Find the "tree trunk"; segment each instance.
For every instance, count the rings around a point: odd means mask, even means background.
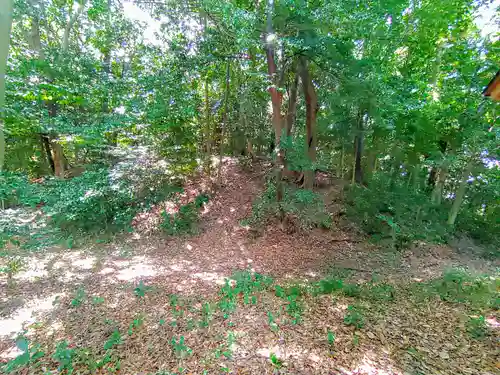
[[[363,174],[361,161],[362,157],[363,149],[363,120],[361,116],[362,115],[358,115],[358,133],[355,139],[356,146],[355,149],[355,174],[354,172],[355,178],[355,182],[359,184],[363,184]]]
[[[437,168],[433,166],[431,169],[427,182],[428,188],[433,189],[435,187],[438,174],[438,170]]]
[[[439,169],[438,174],[437,180],[435,186],[433,190],[431,199],[434,204],[439,205],[441,204],[444,187],[445,182],[448,175],[448,172],[449,162],[446,158],[442,163]]]
[[[5,0],[0,7],[0,172],[3,170],[5,158],[5,140],[3,115],[5,100],[5,83],[7,60],[10,42],[10,36],[12,20],[13,0]]]
[[[274,4],[272,0],[268,0],[267,8],[266,43],[265,45],[268,74],[271,84],[269,87],[269,92],[271,97],[272,109],[272,122],[275,134],[275,145],[277,157],[276,159],[275,170],[277,190],[276,200],[281,203],[284,194],[282,182],[283,164],[284,156],[280,144],[283,126],[283,117],[281,113],[282,95],[278,90],[277,70],[275,58],[274,46],[273,41],[276,37],[273,33],[272,20],[272,16]]]
[[[474,164],[472,158],[468,163],[463,173],[461,181],[455,195],[455,199],[452,206],[451,210],[450,210],[447,223],[450,225],[454,225],[456,219],[464,198],[467,187],[468,180],[472,170]]]
[[[52,141],[53,158],[54,166],[54,172],[55,176],[60,178],[64,178],[64,174],[68,167],[67,159],[66,158],[64,154],[62,146],[56,141]]]
[[[225,84],[224,107],[221,125],[220,138],[219,162],[218,171],[218,175],[219,185],[223,184],[222,183],[222,163],[224,148],[224,138],[225,128],[227,128],[228,107],[230,84],[230,60],[228,60],[227,63]]]
[[[299,75],[295,73],[294,80],[290,88],[290,93],[289,97],[287,114],[286,121],[286,132],[287,138],[291,136],[296,117],[297,97],[298,87]]]
[[[314,86],[309,74],[306,58],[303,55],[300,59],[300,63],[301,67],[300,70],[306,105],[306,149],[310,164],[309,169],[304,172],[304,185],[306,189],[312,189],[314,184],[315,175],[314,164],[316,161],[316,146],[317,142],[316,129],[316,118],[318,107],[317,97]]]
[[[46,158],[52,172],[53,173],[55,173],[55,169],[54,158],[53,160],[50,144],[49,137],[46,135],[42,134],[40,135],[41,141]]]
[[[294,79],[290,87],[289,92],[289,96],[287,113],[286,118],[286,134],[287,138],[291,138],[296,117],[297,100],[298,88],[299,74],[295,72],[296,67],[294,63],[292,70],[294,73]],[[283,162],[284,168],[283,174],[287,177],[292,177],[296,172],[289,171],[285,153]]]
[[[344,177],[344,163],[345,151],[345,147],[343,143],[342,144],[341,152],[340,163],[340,171],[339,175],[342,180]]]

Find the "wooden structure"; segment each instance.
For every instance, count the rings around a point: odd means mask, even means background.
[[[500,69],[495,76],[490,82],[486,88],[483,92],[483,95],[491,98],[496,101],[500,101]]]

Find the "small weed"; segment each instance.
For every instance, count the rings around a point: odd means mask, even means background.
[[[327,339],[329,346],[333,346],[335,341],[336,335],[332,331],[328,330],[327,335]]]
[[[269,310],[267,313],[268,318],[268,322],[270,327],[273,332],[276,332],[279,328],[272,313]]]
[[[377,284],[371,283],[368,287],[363,290],[363,296],[367,299],[378,301],[393,301],[395,294],[395,288],[391,285],[384,283]]]
[[[76,307],[80,306],[83,302],[86,296],[85,289],[84,291],[83,287],[79,287],[76,292],[72,300],[71,301],[71,305],[72,307]]]
[[[344,317],[344,324],[360,329],[364,327],[364,318],[359,308],[355,306],[351,305],[349,306],[348,307],[348,311],[346,315]]]
[[[359,344],[359,336],[356,334],[354,334],[352,340],[353,347],[354,346],[358,346]]]
[[[469,320],[467,324],[467,331],[473,339],[479,339],[477,340],[483,339],[489,335],[489,333],[487,325],[484,316],[481,316],[477,317],[473,317],[469,318]]]
[[[119,345],[123,342],[121,334],[118,329],[115,329],[108,340],[106,341],[104,345],[104,349],[107,350]]]
[[[98,305],[104,303],[104,301],[105,301],[103,297],[95,296],[94,296],[92,300],[92,302],[94,305]]]
[[[129,336],[131,336],[137,328],[141,327],[142,326],[144,322],[144,318],[142,315],[138,315],[129,326],[128,333]]]
[[[349,297],[360,297],[361,293],[361,288],[356,284],[346,284],[342,289],[343,294]]]
[[[275,368],[279,369],[283,367],[283,361],[276,356],[276,354],[272,353],[270,353],[270,360],[272,364]]]
[[[209,326],[210,322],[211,322],[214,311],[213,307],[212,306],[209,302],[205,302],[202,306],[202,319],[200,322],[200,327],[201,327],[205,328]]]
[[[181,336],[178,341],[174,336],[171,341],[172,348],[175,355],[178,359],[183,359],[190,355],[192,353],[192,349],[185,345],[185,340],[184,336]]]
[[[443,301],[455,303],[463,303],[480,307],[491,305],[492,300],[497,297],[495,290],[496,284],[495,286],[496,279],[493,283],[490,278],[482,277],[473,277],[463,270],[459,269],[455,269],[444,273],[443,277],[433,282],[435,290]]]
[[[61,372],[65,370],[68,375],[73,373],[74,369],[73,366],[73,362],[75,351],[75,349],[70,348],[67,341],[62,341],[57,344],[55,352],[52,357],[54,361],[58,363],[58,371]]]
[[[293,324],[297,324],[300,322],[302,313],[303,312],[303,308],[300,303],[297,302],[299,296],[295,295],[291,295],[287,297],[288,302],[289,302],[286,308],[287,313],[293,318],[292,323]]]
[[[28,367],[32,369],[39,367],[38,360],[43,357],[45,353],[40,350],[40,345],[36,344],[31,346],[27,338],[23,336],[19,336],[16,341],[16,346],[22,353],[15,358],[6,363],[4,366],[0,367],[5,373],[10,373],[22,368]]]
[[[339,279],[326,279],[319,281],[315,286],[314,293],[317,294],[329,294],[343,289],[344,285],[343,280]]]
[[[152,288],[150,286],[146,286],[143,282],[142,279],[140,282],[134,290],[134,294],[138,297],[144,297],[147,292],[151,291]]]

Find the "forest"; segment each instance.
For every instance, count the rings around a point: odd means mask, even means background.
[[[172,375],[191,374],[399,374],[494,374],[500,371],[500,8],[499,0],[218,0],[0,0],[0,372],[8,374],[114,374]]]

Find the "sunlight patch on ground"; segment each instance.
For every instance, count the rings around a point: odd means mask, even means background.
[[[8,336],[14,334],[13,336],[23,329],[23,325],[35,322],[36,315],[45,311],[52,309],[55,298],[61,294],[53,294],[47,297],[38,299],[34,299],[26,306],[18,310],[8,318],[0,318],[0,336]]]
[[[258,355],[268,358],[273,354],[277,357],[283,360],[291,359],[292,358],[296,360],[299,359],[308,359],[314,362],[320,362],[321,358],[316,354],[314,352],[295,345],[276,345],[272,347],[261,348],[256,351]]]
[[[193,278],[197,278],[203,280],[203,281],[212,282],[218,285],[224,285],[226,277],[212,272],[202,272],[193,274],[192,275]]]
[[[500,321],[494,316],[488,316],[485,321],[487,325],[490,329],[500,329]]]
[[[342,367],[338,368],[340,369],[344,375],[355,375],[359,374],[370,375],[402,375],[401,371],[396,369],[389,365],[387,366],[381,366],[381,364],[375,362],[371,357],[374,353],[369,353],[364,355],[362,360],[359,365],[355,368],[350,370]]]
[[[138,264],[121,270],[117,272],[116,277],[118,280],[125,281],[130,281],[140,277],[153,277],[158,275],[157,266],[153,267],[152,265],[144,264]]]

